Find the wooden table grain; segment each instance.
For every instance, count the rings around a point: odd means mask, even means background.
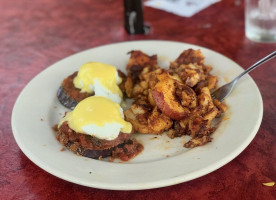
[[[114,191],[91,188],[78,185],[60,179],[42,170],[28,159],[17,146],[11,128],[11,115],[14,103],[20,92],[31,79],[45,68],[65,57],[83,50],[106,44],[124,41],[158,39],[184,42],[202,46],[218,52],[230,58],[245,68],[272,51],[276,50],[276,44],[263,44],[252,42],[245,37],[244,30],[244,4],[242,0],[223,0],[205,9],[199,13],[189,18],[180,17],[160,10],[144,7],[144,22],[151,27],[149,35],[128,35],[124,29],[123,6],[123,0],[79,0],[57,1],[39,0],[34,1],[24,0],[0,0],[0,7],[0,199],[102,199],[244,199],[276,199],[276,185],[272,187],[265,186],[261,183],[276,181],[276,60],[270,61],[263,67],[254,71],[250,74],[257,84],[262,95],[264,106],[263,120],[257,135],[247,148],[236,158],[228,164],[209,174],[191,181],[171,186],[155,189],[135,191]],[[26,112],[26,117],[32,113]]]

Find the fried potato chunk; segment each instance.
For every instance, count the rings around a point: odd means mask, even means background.
[[[167,130],[171,127],[172,123],[172,120],[161,112],[155,106],[151,111],[147,106],[140,104],[135,104],[135,103],[126,111],[125,112],[126,120],[132,123],[133,126],[136,131],[143,134],[160,134]]]
[[[219,109],[219,111],[223,113],[226,112],[227,108],[227,106],[223,103],[215,99],[214,98],[213,102],[215,106]]]
[[[127,73],[128,75],[125,82],[125,94],[126,92],[127,97],[136,99],[139,95],[148,94],[147,88],[148,89],[150,85],[155,84],[150,80],[155,80],[155,74],[160,73],[164,70],[160,68],[157,65],[157,55],[149,56],[144,53],[140,51],[131,51],[130,54],[130,58],[126,68],[127,69]]]
[[[138,77],[143,70],[144,67],[149,66],[155,68],[156,65],[157,67],[157,55],[149,56],[145,54],[141,51],[131,51],[130,53],[129,51],[130,57],[130,58],[126,68],[128,74],[134,81],[135,82],[138,78]]]
[[[173,119],[178,120],[179,120],[189,115],[190,112],[189,109],[181,105],[181,104],[177,99],[177,97],[175,93],[176,89],[176,80],[171,78],[169,78],[158,82],[152,90],[152,95],[153,99],[157,106],[164,114]]]
[[[170,74],[177,75],[181,78],[184,83],[191,87],[195,86],[200,82],[206,79],[208,75],[212,68],[209,66],[205,66],[204,63],[204,57],[200,50],[197,50],[190,49],[183,51],[177,59],[173,62],[171,62],[169,72]]]
[[[200,65],[204,63],[204,57],[201,51],[199,50],[187,49],[189,50],[184,50],[179,56],[176,60],[175,62],[179,64],[188,64],[192,63],[193,64],[195,63]]]
[[[207,76],[208,88],[210,90],[216,88],[218,80],[219,79],[215,76],[209,75]]]
[[[178,67],[172,67],[173,66],[175,66],[172,63],[171,66],[171,72],[172,74],[176,74],[182,79],[184,83],[191,87],[193,87],[199,82],[205,79],[206,77],[202,66],[197,64],[193,64],[191,63],[187,65],[185,64],[180,65],[176,65]]]

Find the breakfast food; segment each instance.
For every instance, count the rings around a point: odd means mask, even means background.
[[[171,138],[187,135],[191,136],[191,140],[184,144],[185,147],[190,148],[203,145],[211,141],[211,134],[216,129],[212,124],[213,120],[222,113],[226,111],[226,106],[219,101],[215,101],[211,98],[210,91],[216,87],[217,81],[217,77],[210,74],[212,67],[204,65],[204,57],[200,50],[189,49],[182,52],[174,62],[171,62],[168,70],[160,68],[157,64],[157,55],[149,56],[140,51],[131,51],[129,61],[127,65],[127,77],[125,83],[125,93],[130,98],[134,98],[134,102],[129,109],[125,111],[126,120],[132,123],[135,131],[144,134],[160,134],[164,132]]]
[[[114,152],[114,157],[119,157],[125,160],[129,159],[142,151],[143,147],[137,141],[129,139],[133,133],[133,129],[131,123],[125,121],[122,109],[120,105],[104,97],[92,96],[83,100],[77,105],[73,111],[66,113],[65,117],[62,118],[57,128],[57,139],[61,144],[75,153],[83,156],[97,159],[109,156]],[[124,148],[129,151],[125,153]]]
[[[169,69],[159,68],[156,55],[150,56],[141,51],[130,51],[130,58],[126,67],[127,77],[113,66],[100,63],[87,63],[82,66],[79,71],[74,73],[64,80],[61,88],[62,94],[57,96],[64,105],[69,102],[70,106],[74,105],[75,109],[67,114],[61,120],[56,130],[58,141],[73,152],[79,155],[99,159],[109,156],[111,161],[116,158],[126,161],[136,156],[143,150],[143,146],[134,139],[134,132],[141,134],[166,134],[171,139],[185,135],[191,136],[190,140],[183,145],[187,148],[192,148],[203,145],[212,140],[211,135],[215,130],[214,119],[226,111],[227,105],[211,98],[210,91],[216,88],[218,78],[209,73],[213,68],[204,64],[204,56],[200,50],[189,49],[182,52],[176,60],[170,63]],[[134,100],[130,107],[123,112],[120,104],[124,95]]]
[[[118,71],[115,67],[110,65],[97,62],[89,62],[83,65],[82,65],[79,71],[74,73],[63,80],[62,84],[57,93],[57,96],[60,102],[65,106],[72,109],[82,100],[90,96],[102,96],[107,98],[119,104],[121,103],[123,95],[120,89],[120,84],[122,85],[123,80],[125,76],[122,72]]]

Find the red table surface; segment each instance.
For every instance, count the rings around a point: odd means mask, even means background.
[[[263,67],[252,72],[251,76],[257,84],[262,95],[264,106],[263,120],[257,135],[247,148],[236,158],[228,164],[209,174],[191,181],[161,188],[136,191],[114,191],[91,188],[67,182],[48,173],[37,166],[24,155],[17,145],[13,136],[10,119],[14,103],[20,92],[31,79],[45,68],[63,58],[80,51],[101,45],[124,41],[156,39],[178,41],[202,46],[218,52],[230,58],[245,68],[272,51],[276,50],[276,44],[261,44],[250,41],[244,35],[244,3],[240,0],[223,0],[189,18],[180,17],[160,10],[144,7],[144,21],[151,27],[149,35],[129,35],[124,31],[123,0],[79,0],[57,1],[38,0],[34,1],[22,0],[0,0],[0,119],[0,199],[133,199],[276,199],[276,185],[272,187],[265,186],[261,183],[276,181],[276,88],[276,71],[275,60],[269,62]],[[26,112],[26,116],[32,114]]]

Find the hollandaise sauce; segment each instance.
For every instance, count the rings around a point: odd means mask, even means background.
[[[122,80],[118,75],[117,70],[114,66],[97,62],[90,62],[81,66],[80,70],[78,72],[77,76],[75,77],[73,82],[75,87],[80,89],[82,93],[83,92],[91,93],[95,92],[95,96],[102,96],[107,98],[115,102],[120,104],[123,96],[118,84],[120,84]]]
[[[120,105],[104,97],[94,96],[87,98],[83,100],[77,105],[73,111],[67,113],[65,117],[60,120],[59,127],[63,122],[67,121],[70,128],[77,132],[94,136],[100,139],[112,140],[117,138],[120,132],[127,133],[131,133],[132,129],[131,123],[125,121],[124,118],[123,111]]]

